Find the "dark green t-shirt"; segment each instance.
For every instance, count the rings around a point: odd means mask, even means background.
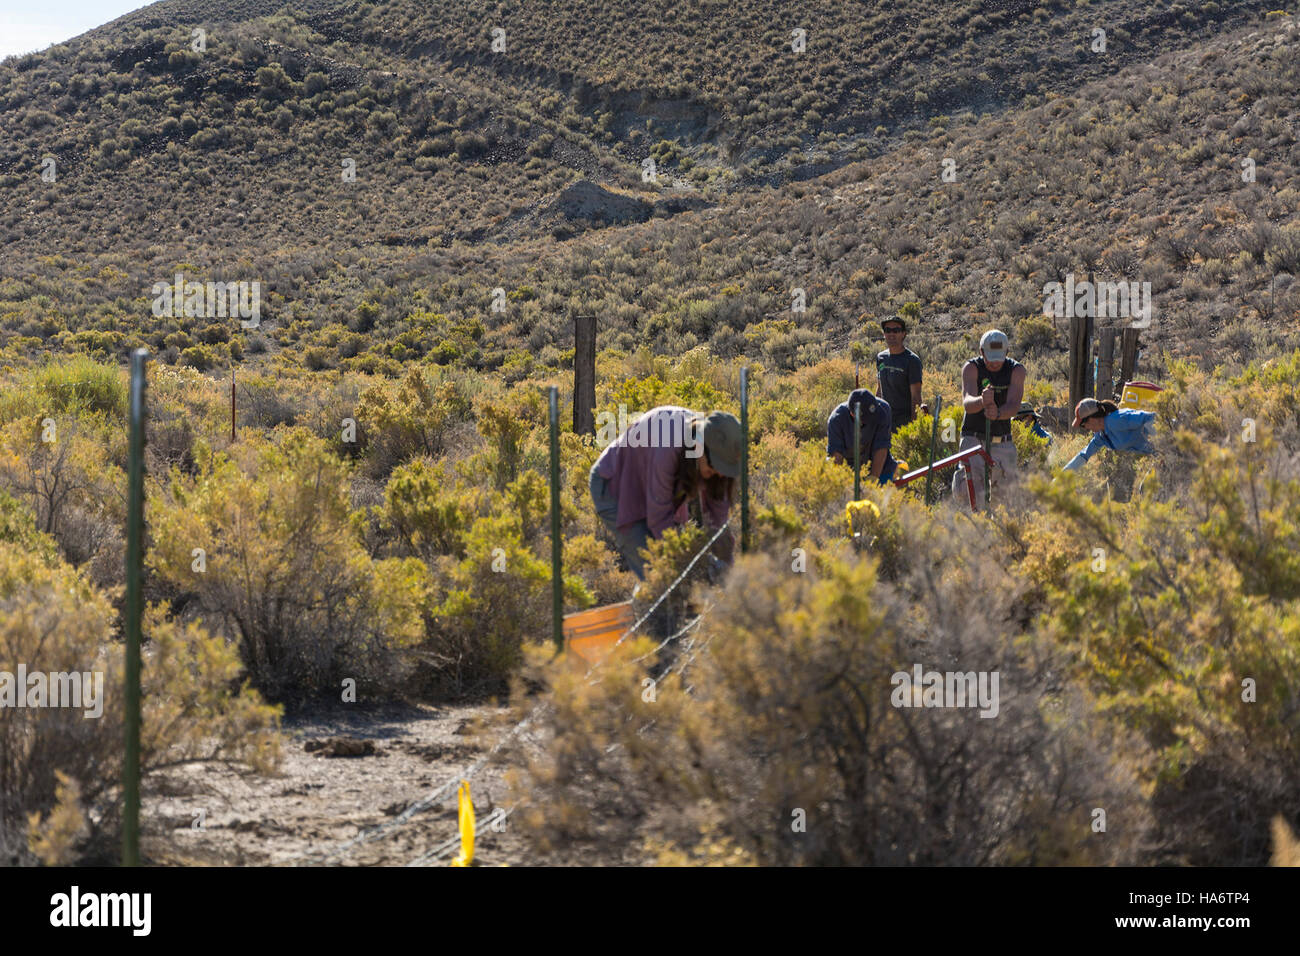
[[[878,353],[877,366],[882,398],[890,405],[893,425],[895,430],[911,421],[913,417],[911,385],[922,383],[922,363],[917,354],[905,348],[902,353],[895,355],[886,349]]]

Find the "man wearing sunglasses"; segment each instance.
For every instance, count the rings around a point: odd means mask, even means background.
[[[892,426],[894,431],[912,421],[917,410],[928,413],[928,407],[922,400],[922,364],[919,356],[904,346],[907,330],[905,321],[896,315],[885,318],[880,324],[888,347],[877,355],[878,395],[890,406]]]

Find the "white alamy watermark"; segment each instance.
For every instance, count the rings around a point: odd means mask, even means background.
[[[1095,318],[1131,318],[1130,328],[1142,329],[1150,327],[1153,314],[1151,282],[1077,282],[1072,272],[1067,275],[1065,283],[1049,282],[1043,288],[1044,303],[1043,314],[1050,317],[1071,318],[1078,316],[1091,316]]]
[[[954,708],[979,707],[981,718],[997,717],[1000,708],[999,693],[999,671],[942,672],[934,671],[923,672],[922,664],[914,664],[911,674],[901,671],[893,674],[890,682],[894,687],[890,703],[897,708],[924,707],[941,707]]]
[[[134,936],[148,936],[151,931],[151,892],[118,893],[82,893],[77,885],[72,885],[69,893],[56,893],[51,898],[50,925],[54,927],[130,927]]]
[[[214,318],[237,317],[242,319],[241,325],[245,328],[257,328],[260,323],[260,281],[214,282],[185,281],[183,274],[177,272],[172,283],[159,282],[152,285],[151,292],[154,298],[150,309],[155,317],[191,317]]]
[[[0,708],[60,708],[83,709],[85,718],[96,719],[103,715],[103,672],[28,672],[25,664],[19,664],[16,672],[0,671]]]
[[[685,448],[687,457],[696,458],[703,454],[703,419],[688,419],[685,415],[662,415],[652,421],[648,413],[642,414],[629,426],[627,407],[620,403],[617,414],[611,411],[600,411],[595,416],[597,428],[596,443],[602,449],[625,435],[626,447]]]

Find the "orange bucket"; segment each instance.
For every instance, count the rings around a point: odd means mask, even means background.
[[[565,646],[575,666],[584,669],[595,665],[607,655],[620,638],[635,621],[631,601],[594,608],[565,616],[562,623]]]

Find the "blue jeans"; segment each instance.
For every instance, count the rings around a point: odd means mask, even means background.
[[[598,473],[597,466],[593,464],[589,477],[589,485],[596,513],[614,538],[616,547],[625,559],[628,567],[640,580],[645,580],[644,560],[639,551],[648,545],[649,531],[646,521],[642,519],[620,531],[617,527],[617,516],[618,502],[616,497],[609,493],[609,481]]]

